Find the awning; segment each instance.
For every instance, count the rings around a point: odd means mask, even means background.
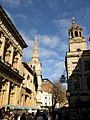
[[[15,105],[9,104],[4,106],[7,107],[8,107],[13,110],[37,110],[37,107],[27,106],[27,107]]]
[[[23,110],[24,108],[20,106],[17,106],[10,104],[4,106],[7,107],[8,107],[13,110]]]

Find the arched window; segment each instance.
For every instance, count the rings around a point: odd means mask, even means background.
[[[79,32],[75,31],[75,37],[78,37],[78,33]]]

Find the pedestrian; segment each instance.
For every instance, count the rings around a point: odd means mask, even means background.
[[[32,113],[28,113],[26,120],[33,120]]]
[[[25,113],[23,113],[20,118],[20,120],[26,120],[26,116]]]
[[[5,115],[5,107],[2,107],[0,110],[0,118],[3,119]]]
[[[34,120],[35,114],[34,116],[34,112],[32,112],[32,116],[33,120]]]
[[[43,117],[43,113],[39,113],[39,115],[36,120],[44,120]]]
[[[17,119],[18,120],[20,120],[21,116],[19,115]]]
[[[56,111],[54,109],[52,112],[52,120],[55,120],[56,118]]]
[[[48,120],[48,118],[47,111],[45,109],[43,112],[43,120]]]
[[[37,120],[37,116],[38,117],[40,113],[39,109],[37,109],[36,116],[35,114],[34,120]]]
[[[62,110],[60,108],[58,111],[58,120],[62,120]]]

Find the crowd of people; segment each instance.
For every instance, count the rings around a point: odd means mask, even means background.
[[[48,120],[48,112],[45,110],[42,112],[38,109],[36,113],[28,111],[21,111],[21,112],[17,110],[18,111],[10,111],[10,109],[8,106],[6,110],[5,111],[5,107],[2,107],[0,110],[0,120]]]
[[[13,111],[12,112],[8,106],[6,110],[5,107],[2,107],[0,110],[0,120],[69,120],[68,115],[68,113],[66,112],[62,112],[62,110],[61,109],[57,111],[53,110],[54,111],[49,110],[45,110],[41,111],[38,109],[37,108],[37,112],[27,111],[20,111],[16,110],[15,112],[15,110]]]

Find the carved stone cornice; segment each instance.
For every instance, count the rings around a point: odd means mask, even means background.
[[[6,45],[11,44],[12,44],[14,48],[18,49],[18,50],[22,56],[22,50],[20,48],[19,44],[12,35],[9,31],[0,20],[0,27],[3,29],[1,30],[0,31],[3,31],[3,35],[4,35],[6,41]]]
[[[11,21],[7,14],[5,12],[1,5],[0,6],[0,19],[2,20],[4,24],[8,29],[11,34],[12,32],[13,37],[17,40],[22,47],[23,48],[27,47],[27,45],[20,34],[19,33],[12,22]]]
[[[9,79],[14,83],[18,84],[19,86],[21,84],[23,79],[24,79],[21,75],[8,66],[5,64],[0,60],[0,73],[3,77],[4,76]]]

